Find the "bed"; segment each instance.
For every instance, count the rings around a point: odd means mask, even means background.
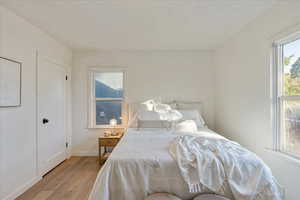
[[[191,199],[198,194],[188,192],[188,188],[180,174],[179,170],[174,160],[171,156],[168,151],[170,141],[177,137],[181,133],[177,133],[161,130],[136,130],[132,129],[125,134],[104,165],[99,173],[90,196],[90,200],[142,200],[150,194],[158,192],[165,192],[173,194],[185,200]],[[215,134],[219,137],[222,137],[207,128],[203,128],[196,133],[199,134]],[[218,193],[230,198],[232,197],[227,187]],[[202,193],[211,192],[203,187]]]
[[[157,128],[130,128],[115,148],[106,162],[101,169],[98,175],[91,193],[88,200],[142,200],[149,195],[154,193],[163,192],[173,194],[184,200],[190,200],[201,193],[213,193],[209,189],[202,185],[200,187],[200,191],[196,193],[190,192],[188,186],[181,175],[180,170],[176,162],[169,152],[170,143],[179,136],[186,133]],[[186,134],[205,137],[208,136],[226,140],[225,138],[204,126],[198,128],[196,132]],[[225,182],[218,192],[213,192],[234,200],[229,184]],[[259,196],[254,200],[263,200],[268,199],[263,196]],[[193,104],[184,104],[189,107]]]

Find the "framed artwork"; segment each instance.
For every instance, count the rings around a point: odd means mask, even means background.
[[[0,107],[14,107],[21,106],[21,82],[22,64],[19,62],[9,59],[1,57],[0,58]]]

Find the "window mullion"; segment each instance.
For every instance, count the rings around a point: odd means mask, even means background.
[[[300,100],[300,95],[292,95],[288,96],[281,96],[278,98],[284,101],[285,100]]]
[[[122,101],[125,99],[121,98],[95,98],[96,101]]]
[[[274,149],[276,150],[280,150],[280,141],[281,137],[280,136],[282,132],[282,97],[283,93],[282,68],[282,61],[281,57],[282,53],[282,45],[275,45],[274,48],[274,57],[275,55],[274,62],[274,83],[273,85],[275,89],[273,90],[274,92],[275,103],[274,106],[274,115],[275,113],[274,120],[275,125],[274,128]]]
[[[283,76],[283,49],[282,45],[278,45],[277,50],[276,60],[277,64],[276,63],[277,67],[276,65],[277,71],[277,85],[278,83],[277,90],[277,95],[281,97],[282,96],[284,95],[284,91]]]

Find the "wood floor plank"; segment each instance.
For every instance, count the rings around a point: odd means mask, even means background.
[[[77,165],[77,168],[75,168],[71,171],[68,172],[68,174],[65,174],[65,179],[60,182],[60,186],[56,189],[56,193],[48,198],[48,200],[55,200],[59,198],[57,197],[63,197],[63,199],[74,199],[75,197],[77,192],[82,192],[80,187],[81,183],[85,181],[85,179],[89,178],[86,173],[86,169],[90,163],[87,162],[87,159],[83,158],[82,158],[81,162]]]
[[[83,200],[87,199],[97,175],[100,168],[99,166],[98,157],[72,157],[65,161],[58,166],[50,172],[39,182],[23,194],[16,199],[18,200],[78,200]]]
[[[43,179],[33,186],[27,191],[24,193],[18,198],[16,199],[18,200],[19,198],[23,200],[30,200],[34,199],[37,194],[41,191],[45,190],[50,190],[55,187],[53,187],[51,188],[51,182],[52,182],[61,176],[66,172],[70,170],[70,168],[74,167],[80,160],[80,157],[73,157],[65,161],[59,165],[54,169],[46,175],[43,178]],[[49,186],[50,184],[50,187],[47,187]]]
[[[47,200],[48,197],[52,194],[53,194],[53,191],[42,191],[38,193],[33,200]]]

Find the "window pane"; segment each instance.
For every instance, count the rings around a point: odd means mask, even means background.
[[[283,45],[283,71],[284,73],[283,78],[284,82],[283,86],[284,94],[287,95],[300,95],[300,40],[297,40]]]
[[[283,116],[284,114],[283,121],[283,132],[281,139],[283,151],[300,157],[300,100],[285,100],[283,103]]]
[[[122,98],[123,96],[123,73],[121,72],[98,72],[94,74],[95,82],[95,94],[96,98]]]
[[[120,101],[98,101],[100,100],[96,101],[96,125],[109,125],[109,123],[111,119],[115,119],[117,120],[117,124],[121,124],[122,123],[121,119],[122,113],[122,102]]]

